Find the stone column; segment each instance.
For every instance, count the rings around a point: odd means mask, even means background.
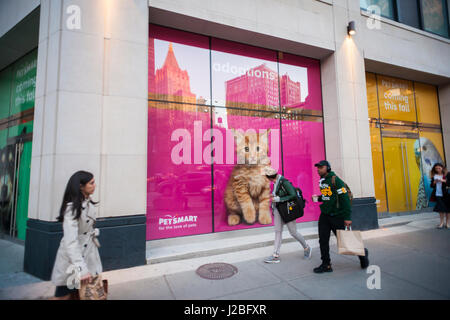
[[[359,14],[359,1],[334,1],[333,8],[335,39],[335,52],[321,61],[325,140],[327,160],[331,163],[332,169],[349,185],[355,198],[353,205],[353,223],[355,228],[364,229],[378,228],[373,175],[366,90],[364,59],[362,47],[358,38],[358,29],[363,27],[356,25],[356,35],[352,37],[347,35],[347,26],[349,21],[357,21]]]
[[[36,88],[36,100],[30,188],[29,219],[25,249],[25,271],[44,279],[49,279],[62,231],[61,224],[56,222],[64,190],[70,176],[79,169],[94,173],[97,185],[93,200],[100,201],[99,216],[96,226],[100,228],[101,254],[105,270],[128,267],[145,263],[145,234],[147,147],[147,75],[148,19],[148,4],[146,0],[123,1],[119,0],[41,0],[41,9]]]

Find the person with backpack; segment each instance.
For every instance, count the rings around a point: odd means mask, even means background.
[[[319,241],[321,254],[322,264],[313,270],[316,273],[332,272],[329,250],[329,245],[330,233],[332,230],[337,238],[336,230],[340,229],[343,230],[347,227],[350,227],[352,223],[351,218],[351,201],[352,197],[350,189],[331,169],[330,162],[323,160],[315,164],[318,173],[321,178],[319,183],[321,192],[321,196],[313,195],[312,198],[313,202],[323,202],[320,206],[321,213],[318,221]],[[361,268],[365,269],[369,266],[368,253],[367,247],[365,250],[365,256],[358,256],[360,262]]]
[[[272,182],[274,182],[274,186],[272,194],[272,211],[274,218],[275,236],[274,251],[273,255],[264,260],[265,263],[280,263],[280,251],[282,240],[282,235],[284,224],[286,224],[291,235],[293,237],[301,244],[304,250],[304,257],[310,260],[312,253],[312,249],[306,242],[304,238],[297,230],[295,220],[285,223],[282,219],[276,205],[278,203],[284,203],[288,201],[294,200],[298,197],[297,192],[291,183],[274,169],[270,167],[264,167],[263,174]]]

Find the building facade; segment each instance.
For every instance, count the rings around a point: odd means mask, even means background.
[[[3,235],[23,241],[25,246],[25,271],[45,279],[49,278],[63,229],[56,219],[67,179],[76,171],[82,169],[94,173],[98,187],[94,197],[100,204],[97,225],[101,230],[101,256],[106,270],[146,264],[146,246],[157,240],[244,229],[263,228],[273,225],[264,213],[265,199],[245,199],[256,214],[255,219],[231,219],[230,214],[236,192],[231,182],[242,178],[258,180],[256,175],[247,177],[235,167],[271,165],[301,189],[307,198],[318,190],[318,177],[313,164],[325,158],[353,190],[353,224],[360,229],[376,228],[378,218],[398,213],[411,214],[430,209],[430,169],[437,162],[445,163],[450,154],[450,67],[449,6],[448,0],[368,0],[354,1],[332,0],[271,1],[111,0],[21,0],[1,2],[0,8],[0,136],[2,185],[0,208]],[[320,212],[318,206],[310,203],[299,223],[317,221]],[[356,33],[350,36],[347,28],[350,21],[355,21]]]

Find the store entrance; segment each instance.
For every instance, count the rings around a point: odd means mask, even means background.
[[[28,202],[30,174],[32,134],[25,134],[8,139],[8,143],[5,147],[1,149],[0,160],[0,214],[1,232],[8,237],[17,238],[21,240],[25,240],[28,206]]]
[[[416,147],[419,137],[418,129],[408,128],[403,127],[402,129],[390,127],[382,130],[382,137],[384,153],[384,159],[386,174],[386,184],[389,212],[399,212],[416,210],[420,205],[421,197],[418,192],[423,186],[421,179],[420,149],[416,151]]]
[[[413,212],[421,210],[428,211],[435,205],[429,200],[432,192],[431,183],[431,169],[435,163],[445,163],[445,158],[437,89],[435,86],[413,81],[386,76],[366,73],[368,108],[370,120],[371,145],[375,192],[378,201],[377,208],[379,213]]]

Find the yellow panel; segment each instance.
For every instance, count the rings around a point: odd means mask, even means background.
[[[380,118],[385,119],[407,121],[416,122],[416,115],[412,81],[410,81],[384,76],[377,76],[379,105],[380,109]]]
[[[420,172],[420,168],[416,161],[414,146],[417,139],[384,137],[383,140],[384,155],[386,172],[386,178],[387,192],[389,204],[389,212],[399,212],[412,210],[416,210],[417,200],[421,177]]]
[[[371,136],[372,159],[373,163],[373,170],[375,191],[375,195],[376,199],[380,201],[377,205],[377,212],[387,212],[387,205],[385,183],[384,177],[383,158],[381,142],[381,138],[380,129],[376,128],[374,124],[371,124],[370,130]]]
[[[378,103],[377,91],[376,82],[376,78],[375,74],[371,73],[366,73],[366,81],[367,95],[368,109],[369,117],[372,118],[379,118]]]
[[[407,200],[405,200],[406,194],[404,184],[404,176],[402,161],[401,163],[402,155],[400,145],[401,141],[397,138],[383,138],[384,156],[386,170],[386,174],[389,204],[389,211],[392,212],[406,211],[407,205]]]
[[[421,180],[421,176],[420,165],[415,160],[415,150],[414,148],[416,140],[412,139],[407,139],[406,142],[408,158],[409,171],[409,182],[411,186],[411,192],[412,198],[411,202],[412,208],[411,206],[410,210],[416,210],[418,195],[419,188]]]
[[[415,91],[415,95],[417,108],[418,122],[423,123],[435,124],[440,125],[440,118],[438,100],[437,92],[435,86],[415,82],[414,85]]]

